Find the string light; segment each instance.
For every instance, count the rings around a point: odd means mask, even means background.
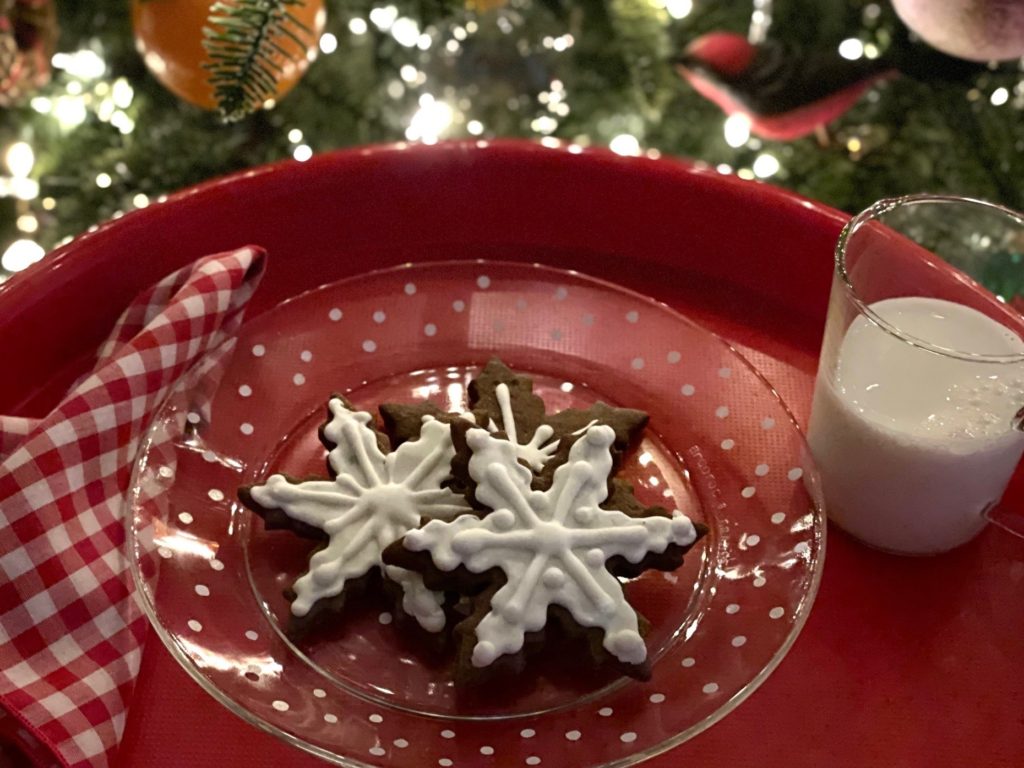
[[[640,156],[640,145],[638,139],[634,136],[630,134],[619,134],[612,139],[609,144],[611,151],[617,154],[625,156]]]
[[[686,17],[693,11],[693,4],[692,0],[666,0],[665,7],[671,17],[678,20]]]
[[[22,140],[11,144],[8,148],[5,154],[5,162],[12,176],[16,178],[24,178],[28,177],[32,170],[35,160],[34,152],[31,146]]]
[[[313,153],[311,147],[305,144],[301,144],[296,147],[293,153],[294,159],[300,162],[306,162],[312,157]]]
[[[778,160],[774,155],[767,153],[761,153],[755,160],[752,166],[752,170],[755,176],[759,178],[768,178],[776,174],[780,169],[780,164]]]
[[[360,36],[366,34],[368,27],[367,23],[364,19],[357,17],[350,19],[348,25],[349,31],[354,35]]]
[[[727,118],[724,123],[724,135],[726,142],[730,147],[737,148],[742,146],[750,140],[751,122],[749,117],[740,113],[735,113]]]
[[[405,132],[406,138],[412,141],[421,141],[426,144],[433,144],[437,142],[445,130],[451,125],[454,115],[452,108],[445,102],[436,100],[432,94],[423,94],[419,100],[419,108],[412,118],[409,126]]]
[[[33,241],[26,239],[18,239],[11,243],[0,258],[0,266],[10,272],[19,272],[39,261],[45,254],[43,248]]]
[[[338,44],[337,38],[334,34],[327,32],[320,37],[319,44],[320,51],[325,54],[332,54],[337,50]]]
[[[840,43],[838,47],[838,51],[841,57],[848,60],[856,60],[860,58],[864,55],[864,44],[859,39],[853,38],[847,38]]]
[[[990,101],[993,106],[1001,106],[1007,103],[1009,99],[1009,92],[1007,88],[1003,87],[999,87],[991,94]]]

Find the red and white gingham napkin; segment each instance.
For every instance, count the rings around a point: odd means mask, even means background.
[[[122,505],[138,443],[155,409],[177,379],[208,351],[231,338],[263,273],[264,253],[254,247],[207,257],[171,275],[140,295],[121,317],[99,354],[95,369],[69,392],[52,413],[40,420],[0,416],[0,766],[4,766],[4,745],[14,744],[33,765],[102,768],[110,763],[123,730],[127,705],[140,659],[147,623],[136,605],[123,546],[125,539]]]

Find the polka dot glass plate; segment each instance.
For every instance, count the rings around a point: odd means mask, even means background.
[[[541,266],[490,262],[456,262],[403,267],[349,279],[304,294],[245,324],[234,344],[211,355],[178,387],[161,409],[143,445],[129,497],[129,541],[141,599],[166,646],[200,685],[244,719],[338,765],[419,768],[426,766],[628,766],[680,743],[715,722],[747,697],[781,660],[807,618],[824,562],[824,516],[801,434],[770,386],[724,342],[662,305],[602,281]],[[238,487],[279,471],[298,476],[324,473],[325,452],[316,437],[330,393],[341,392],[367,411],[383,402],[431,400],[451,411],[465,408],[467,382],[493,354],[532,378],[550,411],[603,401],[644,409],[652,416],[644,441],[622,467],[643,502],[682,510],[711,530],[675,573],[648,572],[624,586],[631,602],[651,623],[646,638],[654,674],[647,684],[585,670],[558,648],[532,663],[515,683],[466,695],[453,687],[447,666],[382,594],[351,600],[335,626],[296,645],[282,633],[289,607],[282,593],[304,569],[312,545],[285,531],[270,531],[235,500]]]

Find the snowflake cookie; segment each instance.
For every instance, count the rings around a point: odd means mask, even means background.
[[[321,430],[321,438],[328,450],[328,465],[332,478],[297,481],[280,474],[272,475],[262,484],[239,489],[242,502],[263,517],[268,528],[288,527],[303,535],[326,540],[326,545],[311,556],[308,569],[293,585],[292,615],[302,620],[321,602],[341,595],[346,586],[378,569],[402,590],[402,609],[432,633],[444,628],[443,594],[427,589],[420,574],[382,563],[381,551],[420,524],[422,519],[451,519],[470,510],[464,498],[441,485],[449,478],[454,449],[449,424],[426,417],[417,436],[389,452],[387,439],[374,429],[372,414],[354,410],[344,399],[337,395],[328,402],[329,419]]]

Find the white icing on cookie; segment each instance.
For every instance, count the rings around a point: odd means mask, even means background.
[[[374,567],[382,567],[381,550],[420,524],[421,518],[449,519],[470,510],[464,499],[440,485],[448,477],[454,452],[449,425],[433,419],[425,421],[418,439],[406,442],[386,456],[379,449],[370,413],[350,411],[337,397],[329,400],[330,420],[324,429],[324,436],[333,446],[327,457],[336,479],[289,483],[282,475],[270,475],[265,484],[251,487],[251,496],[262,508],[281,509],[289,518],[314,526],[328,534],[329,544],[310,558],[309,569],[294,585],[296,596],[290,608],[295,616],[305,616],[317,600],[340,594],[347,580],[364,576]],[[403,608],[427,630],[437,632],[444,626],[445,617],[441,608],[442,596],[425,588],[421,575],[390,565],[384,573],[403,587]]]
[[[620,582],[604,567],[607,559],[617,554],[636,564],[648,553],[663,553],[670,544],[689,545],[696,539],[696,530],[687,516],[633,518],[620,511],[600,509],[608,494],[608,478],[613,466],[610,448],[615,436],[613,429],[603,425],[591,427],[571,448],[567,462],[555,471],[551,488],[544,492],[531,490],[531,472],[519,463],[512,443],[494,438],[481,428],[468,431],[466,440],[472,452],[468,471],[476,483],[475,498],[493,511],[481,518],[467,514],[450,521],[435,520],[405,535],[405,546],[412,551],[429,551],[437,568],[449,572],[462,564],[476,574],[498,566],[508,579],[492,598],[490,609],[477,627],[472,660],[475,667],[485,667],[502,655],[520,651],[526,633],[541,629],[545,624],[550,604],[565,606],[580,625],[604,629],[604,647],[623,663],[643,663],[648,651],[639,633],[636,613],[626,601]]]
[[[492,419],[489,425],[490,432],[495,432],[503,429],[514,449],[518,458],[525,461],[536,472],[542,471],[545,464],[557,451],[560,441],[556,440],[545,445],[555,432],[551,426],[544,424],[539,426],[532,437],[525,443],[520,441],[511,402],[511,394],[507,384],[499,383],[494,390],[501,414],[502,423],[500,427]]]

